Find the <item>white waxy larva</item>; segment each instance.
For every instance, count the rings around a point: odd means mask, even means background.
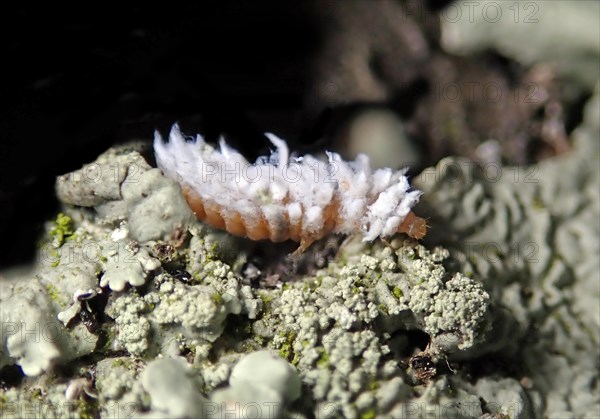
[[[411,188],[404,170],[378,169],[372,172],[367,155],[359,155],[355,161],[344,162],[337,153],[327,152],[328,160],[323,161],[309,155],[298,157],[291,157],[286,143],[271,133],[266,135],[276,148],[269,157],[259,157],[255,163],[250,163],[239,153],[221,140],[218,150],[209,145],[198,135],[194,141],[186,141],[178,126],[173,125],[168,143],[164,143],[159,133],[155,133],[154,148],[158,166],[165,175],[179,181],[188,203],[199,219],[214,227],[226,230],[232,234],[256,240],[267,239],[276,242],[291,240],[301,243],[297,252],[302,252],[312,243],[330,233],[352,234],[362,231],[365,241],[371,241],[378,237],[388,237],[399,231],[419,240],[426,234],[426,221],[412,214],[411,209],[417,202],[422,192]]]

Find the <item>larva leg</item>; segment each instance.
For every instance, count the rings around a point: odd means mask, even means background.
[[[395,250],[390,242],[383,238],[380,238],[381,242],[382,242],[393,251]]]
[[[299,246],[291,255],[292,257],[296,257],[301,255],[307,249],[308,249],[315,240],[313,237],[302,237],[300,241],[300,245]]]

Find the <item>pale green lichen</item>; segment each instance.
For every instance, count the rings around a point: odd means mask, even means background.
[[[365,254],[358,258],[348,254],[343,257],[349,262],[333,264],[302,281],[288,283],[280,289],[264,290],[256,293],[233,272],[230,266],[214,254],[217,250],[198,230],[194,231],[187,252],[184,269],[197,273],[200,282],[184,283],[162,270],[153,260],[152,253],[146,254],[144,244],[126,240],[126,223],[117,230],[96,231],[103,249],[117,248],[116,252],[104,254],[89,267],[93,279],[99,266],[103,266],[101,283],[121,292],[110,297],[105,313],[115,321],[106,331],[106,345],[102,350],[126,350],[129,354],[151,358],[159,354],[175,356],[188,352],[202,372],[204,397],[213,389],[227,381],[229,370],[225,360],[213,365],[208,356],[212,342],[221,337],[231,321],[233,331],[221,343],[243,338],[246,342],[235,346],[237,350],[254,352],[264,344],[275,349],[282,357],[298,367],[305,385],[313,392],[318,404],[336,400],[343,414],[367,414],[375,409],[375,395],[389,379],[399,376],[400,371],[384,359],[390,352],[386,338],[377,330],[376,319],[390,314],[399,303],[409,310],[407,297],[390,294],[390,289],[399,289],[403,269],[412,272],[408,265],[403,268],[397,253],[386,247],[362,250]],[[139,411],[150,408],[157,411],[164,409],[151,404],[152,397],[142,388],[135,368],[125,365],[123,361],[111,360],[109,364],[97,364],[105,370],[97,377],[97,387],[104,396],[98,408],[105,408],[107,400],[125,403]],[[430,260],[437,267],[437,258],[422,250],[419,258]],[[386,289],[392,300],[378,297],[381,286]],[[434,331],[442,330],[448,324],[440,323],[427,326]],[[145,269],[140,254],[153,263],[151,269]],[[59,279],[67,284],[75,277],[73,272]],[[235,331],[235,317],[240,317],[242,330]],[[424,308],[421,313],[414,312],[422,321],[429,312]],[[142,292],[124,284],[145,285]],[[104,242],[109,235],[120,237],[116,242]],[[404,325],[419,328],[419,320]],[[127,278],[118,285],[112,277]],[[261,396],[271,400],[274,396],[267,392]],[[63,293],[62,284],[52,295]],[[410,297],[414,300],[428,297]],[[357,404],[351,400],[358,396]],[[82,404],[81,415],[86,412]],[[413,248],[407,244],[402,249]]]
[[[597,24],[600,8],[597,1],[582,1],[578,2],[562,1],[524,3],[496,2],[492,0],[484,0],[473,4],[472,10],[465,5],[457,7],[449,6],[448,11],[442,14],[448,18],[442,19],[442,41],[445,47],[454,53],[463,54],[495,49],[505,56],[516,59],[526,65],[534,65],[541,60],[563,76],[567,76],[577,83],[583,84],[589,89],[593,88],[600,72],[600,65],[597,58],[600,52],[600,31]],[[534,25],[538,30],[531,30]]]
[[[485,321],[489,298],[478,283],[465,277],[447,278],[446,271],[441,264],[449,254],[441,249],[431,253],[424,248],[407,242],[396,253],[387,247],[362,248],[363,256],[350,256],[346,264],[332,263],[325,269],[298,283],[289,283],[279,291],[280,295],[270,303],[270,316],[259,320],[258,332],[271,341],[268,345],[278,350],[280,355],[298,367],[301,376],[311,389],[316,400],[324,403],[336,401],[341,416],[353,416],[375,409],[373,398],[362,396],[363,407],[357,408],[351,401],[353,397],[376,391],[384,382],[402,374],[397,368],[390,368],[385,359],[390,352],[387,338],[381,334],[379,323],[388,325],[391,332],[402,327],[420,329],[431,335],[432,339],[454,333],[462,348],[471,347],[480,336],[477,331]],[[405,291],[398,298],[391,293],[390,287]],[[457,351],[458,342],[454,347],[440,346],[440,350]],[[396,317],[400,312],[412,314],[400,321]],[[455,317],[462,319],[462,324],[451,321]],[[389,298],[380,298],[383,289]],[[440,305],[434,304],[437,298],[444,302]]]
[[[191,347],[205,341],[214,342],[223,332],[227,315],[244,313],[252,318],[257,316],[262,306],[262,301],[253,295],[248,286],[240,286],[239,279],[234,276],[228,265],[220,261],[210,261],[205,265],[202,284],[184,284],[165,273],[158,275],[155,283],[143,296],[130,292],[118,297],[107,306],[107,313],[114,318],[119,326],[119,332],[115,341],[133,354],[160,353],[179,354],[181,345],[175,343],[184,337]]]
[[[202,381],[182,358],[167,358],[165,359],[157,359],[149,363],[141,374],[141,382],[144,389],[150,396],[150,406],[154,412],[163,414],[169,417],[200,417],[205,410],[203,406],[207,401],[197,390],[202,387]]]
[[[593,187],[598,185],[598,174],[570,159],[594,160],[598,154],[591,140],[598,131],[598,122],[586,116],[588,122],[576,135],[588,138],[587,152],[541,165],[540,172],[550,179],[555,172],[565,172],[578,179],[586,203],[573,205],[569,201],[583,199],[568,188],[567,177],[557,186],[565,199],[553,204],[554,190],[548,186],[518,187],[465,176],[451,183],[439,172],[433,185],[424,185],[423,202],[439,209],[426,240],[442,243],[450,236],[449,250],[399,239],[366,246],[355,240],[342,245],[336,259],[305,277],[286,277],[283,286],[262,290],[234,270],[246,256],[226,254],[229,245],[216,245],[219,235],[193,222],[189,229],[177,230],[179,240],[170,242],[165,223],[149,242],[131,240],[128,223],[106,219],[107,214],[132,215],[127,206],[147,205],[132,197],[121,199],[122,182],[133,174],[124,170],[116,187],[99,187],[105,197],[83,196],[86,189],[79,183],[68,196],[103,208],[93,215],[75,208],[69,214],[78,222],[77,241],[63,240],[58,267],[51,269],[49,260],[42,260],[35,274],[14,282],[0,280],[3,324],[26,319],[25,330],[37,322],[58,327],[64,340],[32,343],[8,335],[0,347],[0,365],[19,364],[28,375],[41,374],[26,380],[43,390],[34,393],[25,385],[0,392],[0,403],[5,407],[16,401],[28,409],[32,401],[63,402],[66,384],[48,380],[45,370],[68,363],[80,363],[96,371],[95,389],[100,393],[97,405],[84,399],[75,400],[73,415],[128,416],[192,415],[201,400],[278,403],[279,408],[292,407],[291,415],[327,417],[420,417],[434,412],[457,417],[477,417],[485,413],[526,418],[568,410],[577,403],[594,413],[597,397],[591,389],[597,367],[597,342],[590,304],[599,293],[586,279],[598,271],[596,262],[585,256],[597,249],[598,233],[592,220],[599,207]],[[293,397],[273,382],[266,369],[259,369],[263,386],[237,385],[233,374],[246,355],[251,356],[265,347],[281,357],[273,365],[287,381],[296,366],[303,393],[293,406],[287,404]],[[526,391],[519,381],[496,370],[493,376],[467,379],[481,354],[499,356],[506,353],[523,355],[509,359],[529,374],[536,385]],[[76,318],[82,303],[76,296],[89,291],[109,293],[101,330],[105,346],[96,347],[97,338]],[[531,265],[508,257],[515,238],[527,238],[540,246],[539,262]],[[523,342],[523,352],[516,352],[505,333],[514,333],[520,340],[533,317],[540,320],[539,340]],[[429,378],[419,379],[415,357],[418,353],[436,368]],[[155,244],[178,246],[174,258],[157,258]],[[120,254],[134,259],[135,271],[109,261]],[[91,243],[102,251],[92,259],[83,257],[82,248]],[[152,173],[144,187],[161,189],[167,186]],[[160,384],[163,377],[179,385],[194,383],[181,392]],[[136,229],[155,220],[157,212],[144,212]],[[485,259],[485,241],[494,236],[499,244]],[[72,302],[61,323],[55,320],[62,302]],[[501,216],[511,211],[524,217],[509,222]],[[542,250],[550,233],[556,248]],[[191,281],[174,272],[188,271],[195,279]],[[575,208],[584,221],[570,220]],[[115,351],[126,351],[128,356],[114,359]],[[469,240],[480,244],[467,253]],[[182,369],[171,361],[181,355]],[[572,300],[582,304],[575,309],[569,305]],[[445,228],[433,228],[441,219]],[[112,152],[102,162],[109,165]],[[100,283],[110,287],[98,291]],[[246,371],[247,379],[257,375]]]
[[[432,219],[432,225],[444,225],[443,229],[431,229],[429,240],[447,245],[458,268],[474,277],[485,278],[485,287],[501,308],[494,324],[493,339],[487,339],[488,352],[510,354],[536,385],[527,391],[537,416],[551,417],[560,416],[580,417],[590,412],[600,412],[600,400],[596,386],[600,356],[599,311],[600,283],[596,280],[600,267],[598,256],[600,231],[599,218],[600,156],[598,115],[600,108],[599,82],[594,96],[586,106],[583,123],[573,134],[573,150],[566,155],[529,167],[503,167],[503,175],[493,180],[486,178],[485,173],[463,159],[446,159],[416,178],[414,183],[425,192],[422,201]],[[449,176],[450,167],[460,171],[461,176]]]
[[[444,335],[444,340],[449,341],[448,333],[452,333],[453,344],[459,349],[465,349],[474,345],[477,339],[482,340],[485,336],[479,328],[484,319],[489,303],[489,295],[483,290],[482,286],[471,279],[459,273],[454,274],[451,279],[444,279],[447,275],[440,262],[448,257],[448,252],[444,249],[437,248],[430,254],[422,245],[415,248],[403,248],[397,253],[400,266],[405,273],[404,277],[400,278],[396,286],[407,299],[406,307],[419,317],[424,325],[424,331],[434,338],[439,335]],[[445,344],[445,350],[449,350],[449,346]]]
[[[17,363],[26,375],[37,376],[48,370],[57,363],[67,362],[93,351],[97,338],[80,325],[68,330],[56,317],[61,305],[54,300],[65,301],[68,297],[62,294],[62,286],[74,286],[70,282],[65,284],[51,283],[44,277],[28,277],[24,279],[0,281],[0,316],[3,328],[0,356],[0,367]],[[48,272],[50,276],[57,273],[50,267]],[[53,296],[48,295],[48,288]],[[86,278],[82,274],[82,281]]]
[[[109,286],[113,291],[122,291],[126,285],[137,286],[143,285],[152,272],[157,270],[161,265],[159,261],[151,255],[147,249],[139,246],[135,241],[120,240],[109,245],[108,248],[103,249],[106,253],[105,259],[101,259],[103,267],[103,274],[99,285],[103,287]]]
[[[243,356],[235,365],[232,370],[227,387],[219,389],[211,393],[210,400],[217,409],[214,417],[221,417],[234,412],[236,416],[243,416],[243,406],[251,403],[263,418],[274,418],[285,417],[284,407],[299,398],[301,391],[301,382],[295,369],[286,361],[267,350],[260,350]]]
[[[145,317],[151,310],[150,306],[148,302],[149,298],[140,297],[132,293],[118,298],[107,307],[106,313],[114,319],[117,327],[117,332],[112,346],[121,346],[130,353],[136,355],[144,354],[150,345],[149,338],[151,335],[151,322]]]

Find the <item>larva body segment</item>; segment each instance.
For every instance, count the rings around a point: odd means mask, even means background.
[[[378,169],[372,172],[367,156],[359,155],[355,161],[345,162],[337,153],[327,152],[328,161],[321,161],[309,155],[291,158],[286,143],[272,134],[266,134],[277,149],[268,157],[259,157],[253,165],[221,139],[219,151],[205,143],[200,135],[193,141],[186,141],[178,126],[174,125],[170,133],[168,143],[164,143],[160,135],[155,133],[154,148],[158,166],[166,176],[176,179],[182,186],[184,196],[199,220],[237,236],[258,240],[266,239],[276,242],[291,240],[301,243],[297,252],[302,252],[313,242],[331,233],[353,234],[362,230],[365,241],[371,241],[378,237],[385,237],[401,232],[420,240],[426,233],[426,221],[410,212],[422,193],[410,187],[404,170]]]

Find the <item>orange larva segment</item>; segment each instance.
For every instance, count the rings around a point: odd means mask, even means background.
[[[188,187],[184,186],[182,189],[183,194],[188,204],[194,213],[197,219],[202,220],[206,219],[206,214],[204,209],[204,205],[201,198],[192,190]]]
[[[398,228],[398,232],[407,234],[410,237],[419,240],[425,236],[427,231],[427,227],[426,220],[422,218],[417,216],[411,211],[406,216],[403,221]]]
[[[246,230],[244,222],[241,216],[238,212],[235,212],[225,218],[225,225],[226,229],[229,233],[239,237],[246,237]]]
[[[287,240],[290,236],[290,231],[289,220],[286,216],[282,214],[280,218],[278,218],[274,224],[268,223],[269,235],[269,239],[273,242],[281,242]]]
[[[198,219],[215,228],[225,230],[234,235],[241,237],[247,237],[252,240],[260,240],[269,239],[275,242],[280,242],[289,239],[301,243],[292,255],[302,254],[312,243],[328,234],[334,230],[339,219],[339,203],[335,200],[323,209],[323,228],[319,232],[308,234],[302,231],[302,217],[293,225],[290,221],[289,216],[286,212],[283,220],[285,227],[276,230],[272,229],[265,217],[261,217],[256,223],[248,224],[237,211],[224,219],[221,215],[221,207],[213,202],[204,202],[199,195],[189,188],[184,186],[182,192],[188,204]],[[425,236],[427,231],[426,220],[417,216],[411,211],[406,216],[398,228],[398,232],[406,234],[410,237],[419,240]]]
[[[323,209],[323,230],[320,235],[320,238],[328,234],[334,230],[337,223],[338,218],[339,214],[339,207],[338,202],[335,200]]]
[[[204,202],[205,215],[204,222],[215,228],[220,229],[225,229],[225,222],[223,218],[220,213],[221,207],[215,203],[209,202]]]
[[[270,234],[267,222],[262,216],[257,223],[252,225],[246,225],[246,235],[249,239],[254,240],[259,240],[268,239],[270,236]]]

